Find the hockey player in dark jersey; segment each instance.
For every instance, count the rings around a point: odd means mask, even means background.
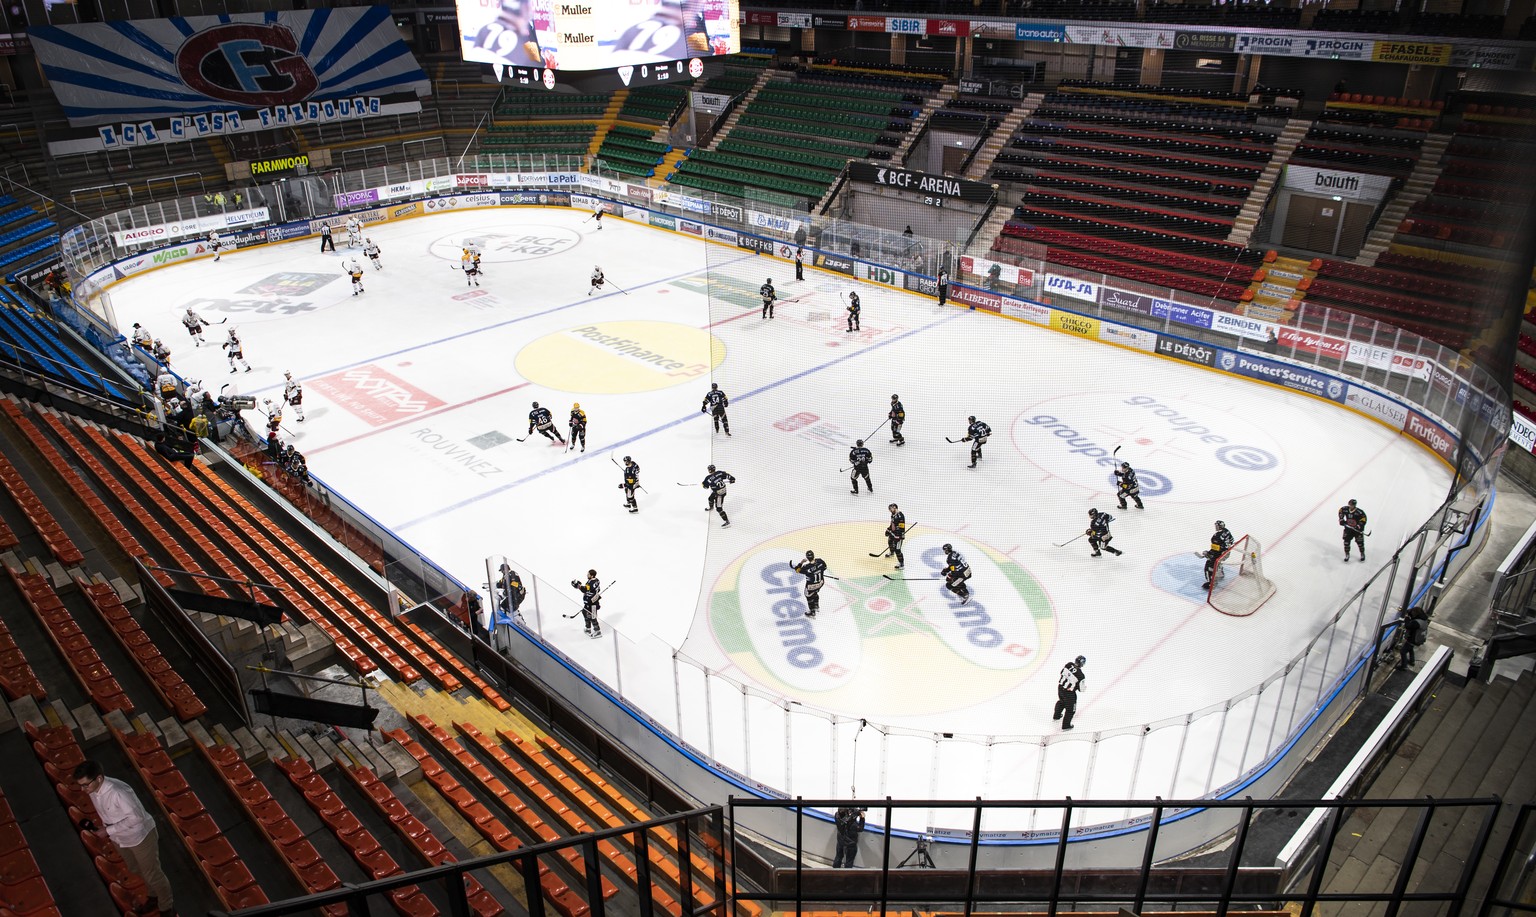
[[[1347,504],[1338,510],[1338,521],[1343,533],[1344,562],[1349,562],[1352,542],[1358,546],[1361,562],[1365,561],[1365,548],[1364,541],[1367,518],[1366,512],[1358,508],[1356,499],[1350,499]]]
[[[631,513],[638,513],[638,505],[635,492],[640,486],[639,476],[640,466],[629,456],[625,456],[623,467],[623,482],[618,486],[625,492],[626,504]]]
[[[729,527],[730,521],[724,509],[725,498],[727,493],[726,483],[735,483],[736,479],[727,472],[717,470],[716,466],[708,465],[707,474],[700,485],[710,492],[706,511],[715,510],[723,521],[722,527]]]
[[[528,416],[529,422],[528,434],[531,435],[536,429],[550,440],[557,441],[562,445],[566,444],[565,440],[559,436],[558,430],[554,426],[552,422],[552,416],[549,410],[540,406],[538,402],[534,402]]]
[[[1053,712],[1053,719],[1062,721],[1062,730],[1070,730],[1074,728],[1072,722],[1077,702],[1085,677],[1083,670],[1087,659],[1080,655],[1064,665],[1059,674],[1058,681],[1058,699]]]
[[[904,557],[902,549],[906,533],[907,525],[905,515],[899,509],[897,504],[893,503],[888,506],[892,518],[885,531],[889,553],[895,556],[897,562],[894,569],[904,569]]]
[[[717,383],[711,383],[711,388],[704,398],[701,407],[701,413],[707,413],[712,414],[715,432],[720,432],[723,426],[726,435],[731,436],[728,416],[726,412],[729,402],[724,392],[720,390]]]
[[[892,394],[891,399],[891,406],[888,412],[891,428],[891,442],[899,446],[904,445],[905,441],[902,430],[906,417],[905,409],[897,394]]]
[[[869,474],[868,466],[872,461],[872,452],[864,446],[864,440],[857,440],[855,447],[850,450],[849,459],[851,466],[850,472],[851,492],[855,494],[859,493],[859,480],[861,476],[870,493],[874,493]]]
[[[774,306],[777,298],[777,294],[771,278],[767,278],[766,282],[760,287],[760,294],[762,298],[762,318],[771,319],[774,317]]]
[[[975,468],[982,454],[981,447],[987,442],[991,432],[990,428],[986,423],[978,421],[975,416],[969,416],[967,434],[962,438],[962,442],[969,441],[973,444],[970,451],[971,462],[968,467]]]
[[[790,564],[794,571],[805,576],[805,595],[807,606],[806,617],[815,618],[819,608],[819,592],[824,584],[827,568],[826,561],[816,558],[812,550],[807,550],[803,562]]]
[[[1133,500],[1137,509],[1145,509],[1144,505],[1139,495],[1140,491],[1136,473],[1128,462],[1122,462],[1119,468],[1113,472],[1117,482],[1117,496],[1119,508],[1123,510],[1127,509],[1127,499]]]
[[[587,415],[581,408],[579,403],[573,403],[569,418],[570,445],[574,446],[579,436],[581,443],[581,452],[585,452],[586,439]]]
[[[1208,590],[1213,588],[1214,582],[1219,575],[1218,561],[1221,555],[1231,548],[1235,541],[1234,537],[1221,520],[1216,520],[1215,529],[1211,537],[1210,546],[1202,555],[1205,559],[1204,570],[1205,581],[1203,586]]]
[[[847,308],[848,315],[846,333],[850,333],[860,329],[861,302],[857,292],[850,292],[849,297],[849,302]]]
[[[970,593],[966,582],[972,575],[971,569],[961,554],[949,544],[944,544],[942,548],[945,555],[945,565],[942,571],[945,581],[945,588],[960,597],[962,606],[970,601]]]
[[[598,615],[601,607],[601,585],[595,569],[588,571],[586,581],[572,580],[572,586],[582,594],[583,605],[581,611],[587,635],[592,638],[601,637],[601,627]]]
[[[1089,509],[1089,527],[1084,531],[1093,550],[1092,557],[1101,557],[1101,549],[1107,551],[1119,557],[1123,552],[1111,546],[1110,543],[1113,539],[1109,526],[1114,519],[1108,512],[1101,512],[1096,509]]]

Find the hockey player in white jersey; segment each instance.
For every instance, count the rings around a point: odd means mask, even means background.
[[[348,249],[356,247],[361,244],[362,240],[361,234],[362,224],[356,217],[349,217],[345,224],[348,234]]]
[[[301,383],[295,380],[291,371],[285,371],[284,402],[295,411],[297,422],[304,422],[305,418],[302,407],[303,391]]]
[[[181,319],[189,334],[199,347],[205,342],[203,336],[203,329],[208,323],[189,306]]]
[[[382,266],[380,258],[381,252],[380,247],[370,238],[365,238],[363,252],[370,260],[373,266],[376,271],[382,270]]]
[[[231,326],[228,330],[227,338],[222,346],[226,350],[232,374],[237,371],[236,367],[237,361],[244,366],[244,371],[250,373],[252,368],[243,356],[243,346],[235,327]]]
[[[351,256],[343,265],[345,273],[350,277],[352,284],[352,293],[354,297],[365,291],[362,284],[363,272],[362,265],[355,256]]]
[[[218,262],[221,257],[222,240],[220,234],[215,230],[209,232],[207,243],[210,249],[214,252],[215,256],[214,261]]]
[[[595,265],[591,274],[590,287],[587,295],[590,296],[595,292],[602,290],[605,282],[605,278],[601,267]]]
[[[466,286],[479,286],[480,266],[480,256],[477,250],[466,246],[461,257],[461,267],[466,279]]]

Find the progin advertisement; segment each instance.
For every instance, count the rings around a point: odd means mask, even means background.
[[[740,52],[739,5],[735,0],[503,0],[457,0],[463,59],[468,61],[555,70],[586,71],[730,54]]]

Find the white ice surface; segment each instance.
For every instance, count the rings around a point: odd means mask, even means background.
[[[485,557],[503,553],[555,590],[594,567],[613,588],[604,601],[605,640],[585,641],[573,621],[541,620],[547,636],[598,674],[623,657],[623,693],[656,704],[662,722],[675,722],[673,647],[728,677],[804,706],[791,713],[715,684],[717,703],[751,706],[753,729],[824,711],[908,730],[1003,736],[1050,735],[1057,669],[1077,653],[1089,657],[1077,733],[1134,726],[1222,703],[1281,668],[1441,499],[1449,471],[1412,441],[1351,412],[1293,393],[862,283],[863,332],[844,333],[840,293],[856,287],[851,278],[811,270],[800,284],[787,263],[609,219],[599,232],[575,210],[529,209],[452,213],[370,228],[386,266],[353,298],[336,256],[305,240],[139,274],[110,291],[120,323],[141,322],[172,346],[178,374],[278,399],[285,369],[305,382],[307,423],[284,419],[316,475],[469,585],[485,581]],[[801,750],[721,728],[718,708],[714,735],[683,734],[771,786],[793,769],[796,792],[839,791],[852,762],[817,763],[852,748],[848,723],[801,732]],[[1250,618],[1225,617],[1203,603],[1198,558],[1217,518],[1259,540],[1278,596]],[[873,558],[893,500],[914,524],[905,575],[928,575],[940,542],[955,542],[974,566],[975,605],[959,611],[934,582],[889,583],[892,561]],[[791,665],[773,604],[797,596],[800,580],[771,572],[809,549],[828,559],[833,574],[813,628],[816,666]],[[861,734],[860,783],[959,796],[950,784],[930,790],[930,744],[886,737],[883,750]],[[903,449],[873,435],[875,495],[848,493],[847,447],[879,425],[894,391],[909,411]],[[205,347],[193,347],[178,325],[186,305],[239,327],[254,373],[231,375],[211,327]],[[1117,751],[1105,742],[1097,754],[1146,773],[1132,780],[1143,796],[1190,788],[1151,766],[1175,755],[1153,735]],[[573,400],[591,415],[587,452],[568,452],[525,434],[532,400],[550,407],[560,428]],[[1045,747],[1007,743],[942,765],[1033,774],[1040,755],[1070,756],[1075,743]],[[1351,497],[1370,513],[1372,564],[1342,563],[1335,509]],[[1083,450],[1115,448],[1141,471],[1147,509],[1116,509],[1108,469]],[[1016,787],[992,778],[978,792],[1011,797],[1086,794],[1075,766]],[[1091,558],[1081,533],[1089,506],[1112,511],[1119,557]],[[697,485],[711,461],[735,475],[723,530]],[[643,465],[640,514],[624,512],[613,459],[630,453]],[[732,438],[713,434],[699,404],[712,379],[731,395]],[[656,368],[576,333],[589,327],[646,345],[677,365]],[[486,275],[477,291],[457,271],[459,241],[484,239]],[[1259,757],[1276,698],[1241,703],[1226,729],[1262,707],[1246,766]],[[959,443],[971,414],[995,431],[975,471]],[[332,277],[317,289],[276,294],[264,282],[283,272]],[[783,299],[773,322],[758,318],[754,289],[772,275]],[[703,717],[704,694],[684,671],[685,725]],[[586,296],[594,263],[625,290]],[[706,279],[741,292],[709,303],[700,292]],[[795,587],[774,593],[764,575]],[[500,432],[505,443],[468,442]]]

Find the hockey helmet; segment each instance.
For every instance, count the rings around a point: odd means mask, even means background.
[[[625,463],[626,462],[630,462],[631,461],[631,457],[626,455],[624,458]]]
[[[1222,520],[1218,520],[1214,523],[1217,529],[1224,529],[1226,528],[1225,524]]]
[[[599,265],[594,265],[594,272],[601,273],[601,269]]]
[[[532,402],[532,407],[536,409],[539,408],[539,404],[537,401],[533,401],[535,402]]]
[[[716,383],[711,383],[711,390],[718,390],[719,388],[718,384]]]
[[[285,371],[284,376],[288,379],[292,379],[292,371]]]
[[[806,550],[805,555],[806,559],[811,560],[815,558],[814,552],[811,550]]]
[[[1122,468],[1127,470],[1131,468],[1130,463],[1124,461],[1120,464]]]
[[[898,508],[898,505],[895,503],[891,503],[888,508],[891,512],[895,512]]]
[[[132,327],[135,329],[138,329],[142,327],[140,323],[135,322]]]
[[[953,549],[951,544],[946,543],[942,547],[942,549],[946,554],[953,553]]]
[[[1091,516],[1095,516],[1099,513],[1096,508],[1090,508],[1087,513]]]
[[[766,279],[766,283],[771,285],[773,281],[771,277],[767,278]]]
[[[710,472],[716,472],[716,466],[712,464],[707,466],[707,470]]]
[[[580,406],[579,402],[573,402],[573,410],[579,410]]]
[[[1347,502],[1350,507],[1354,507],[1357,505],[1357,501],[1355,499],[1351,499]]]
[[[595,578],[597,575],[597,571],[594,569],[590,569],[587,573],[589,578]]]
[[[967,418],[968,422],[974,423],[976,421],[976,417],[973,415],[971,415]]]
[[[899,400],[899,396],[897,394],[893,394],[891,397],[891,401],[895,401]]]
[[[856,447],[863,447],[864,443],[864,440],[860,439],[856,441]]]
[[[1079,655],[1074,660],[1075,664],[1080,668],[1086,664],[1086,660],[1085,656]]]

